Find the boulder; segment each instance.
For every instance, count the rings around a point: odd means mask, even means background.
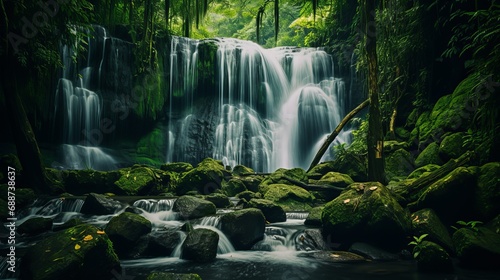
[[[320,185],[326,187],[331,187],[331,191],[327,189],[320,191],[313,192],[316,199],[322,199],[326,202],[331,200],[338,196],[339,192],[338,188],[344,188],[355,182],[352,179],[349,175],[337,172],[331,171],[324,175],[318,180],[309,180],[311,184]]]
[[[417,262],[417,267],[419,271],[426,272],[439,272],[443,273],[453,271],[453,265],[450,257],[446,250],[439,245],[433,242],[429,241],[423,241],[414,248],[414,254],[417,249],[419,252],[416,258]]]
[[[94,193],[89,193],[91,194],[87,195],[84,203],[80,211],[82,214],[97,215],[108,215],[113,214],[123,207],[121,203],[113,199],[107,197],[103,195]]]
[[[308,178],[304,170],[300,168],[287,169],[281,168],[267,176],[260,184],[259,187],[259,192],[265,195],[268,190],[270,185],[275,184],[284,184],[293,185],[287,178],[305,183],[308,183]]]
[[[247,189],[243,181],[239,178],[232,178],[227,182],[223,182],[222,187],[222,192],[226,194],[227,196],[232,197],[236,196],[237,194],[242,192],[247,191]]]
[[[169,190],[165,187],[170,183],[170,175],[168,172],[142,165],[135,165],[130,168],[119,169],[120,177],[114,184],[120,189],[120,194],[122,193],[126,195],[155,195]]]
[[[484,227],[478,227],[474,229],[468,228],[463,228],[459,229],[453,234],[452,238],[456,251],[461,266],[475,268],[479,268],[498,269],[498,265],[500,262],[500,235],[489,229]]]
[[[259,186],[263,180],[263,177],[259,175],[252,175],[250,176],[244,176],[239,178],[239,180],[243,183],[247,190],[254,192],[258,192],[259,190]]]
[[[268,191],[264,194],[264,199],[270,200],[274,202],[280,206],[286,211],[308,211],[313,207],[309,206],[314,202],[314,196],[306,190],[300,187],[292,185],[282,184],[272,184],[268,186]]]
[[[259,198],[263,198],[262,197],[261,193],[257,193],[250,191],[244,191],[242,192],[237,194],[236,197],[236,198],[243,199],[248,202],[249,201],[254,198],[261,199]]]
[[[227,196],[223,194],[219,193],[212,193],[212,194],[205,196],[204,199],[208,201],[213,203],[216,207],[217,208],[226,208],[232,205],[232,204]]]
[[[112,218],[108,223],[106,227],[106,232],[113,243],[113,247],[115,248],[116,252],[120,258],[127,258],[131,257],[130,248],[135,245],[139,238],[151,232],[152,226],[150,221],[143,217],[137,214],[126,212],[124,212],[119,215]]]
[[[301,251],[308,251],[325,250],[329,250],[328,245],[323,239],[321,229],[305,229],[302,234],[296,236],[295,240],[296,246],[296,250]]]
[[[403,149],[398,149],[385,157],[385,165],[386,163],[385,169],[386,175],[389,181],[400,178],[405,178],[415,169],[415,165],[414,160],[411,154],[407,151]]]
[[[107,235],[92,225],[84,224],[55,233],[55,234],[41,240],[27,250],[20,265],[20,278],[29,280],[33,279],[42,280],[65,279],[72,279],[85,280],[89,279],[102,280],[108,280],[113,278],[113,272],[119,274],[121,270],[119,260]]]
[[[260,209],[249,208],[247,209],[239,210],[224,214],[220,220],[220,228],[228,238],[237,250],[249,250],[253,245],[264,237],[265,223],[265,217]]]
[[[181,237],[178,231],[174,230],[170,230],[168,231],[153,231],[146,235],[140,237],[133,249],[130,255],[133,255],[133,257],[138,257],[142,258],[147,257],[169,257],[173,252],[181,241]]]
[[[381,184],[376,182],[369,182],[365,183],[354,183],[341,193],[337,198],[326,204],[323,210],[322,215],[323,232],[325,236],[330,235],[333,242],[352,243],[358,241],[363,241],[374,244],[386,249],[397,248],[406,244],[406,235],[411,231],[411,222],[408,214],[400,205],[388,189]]]
[[[439,168],[441,166],[434,164],[427,164],[416,169],[409,175],[408,175],[407,179],[417,179],[423,176],[426,176]]]
[[[309,214],[307,217],[304,222],[305,225],[316,226],[321,226],[322,224],[321,216],[324,207],[322,206],[312,208],[309,212]]]
[[[172,210],[179,213],[181,219],[186,220],[194,219],[216,214],[216,206],[212,202],[199,198],[192,196],[185,195],[178,198],[175,202],[173,206]]]
[[[98,171],[90,169],[83,169],[81,170],[70,170],[60,171],[64,182],[64,186],[66,191],[75,195],[82,195],[90,193],[104,193],[108,192],[122,195],[125,194],[121,189],[115,186],[114,182],[120,178],[120,171]]]
[[[18,226],[17,231],[20,234],[33,235],[37,235],[50,230],[52,229],[53,222],[51,218],[35,217],[27,220]]]
[[[193,230],[189,232],[181,247],[181,259],[192,260],[198,262],[207,262],[212,261],[216,258],[219,238],[219,235],[215,232],[209,229],[202,228],[198,228]]]
[[[184,173],[189,171],[193,169],[193,167],[190,163],[182,162],[176,162],[174,163],[168,163],[162,164],[160,168],[161,170],[173,172],[178,173]]]
[[[201,162],[194,168],[184,173],[180,178],[176,190],[177,195],[183,195],[191,191],[196,191],[202,194],[210,194],[216,190],[221,188],[221,183],[225,177],[230,175],[228,171],[226,171],[224,166],[221,161],[218,161],[211,158],[206,158]]]
[[[439,156],[445,161],[458,158],[467,151],[470,145],[464,145],[464,139],[465,133],[461,132],[457,132],[444,137],[439,147]]]
[[[283,208],[269,200],[263,199],[258,199],[254,198],[249,201],[245,208],[255,208],[260,209],[269,223],[282,222],[286,221],[286,214]]]
[[[409,144],[406,142],[399,142],[394,140],[390,140],[388,141],[384,141],[383,144],[383,151],[387,153],[391,153],[397,150],[402,149],[407,149],[409,148]]]
[[[201,280],[202,278],[197,274],[186,274],[174,273],[158,272],[154,272],[150,274],[149,274],[146,280]]]
[[[53,227],[53,231],[59,231],[63,230],[79,225],[83,224],[83,221],[78,218],[73,218],[60,225],[55,226]]]
[[[350,246],[349,251],[350,252],[360,255],[368,259],[378,261],[397,261],[399,258],[399,256],[395,254],[391,253],[379,248],[366,243],[361,242],[358,242],[354,243]]]
[[[239,175],[237,176],[244,175],[253,174],[256,172],[251,168],[247,167],[243,165],[236,165],[233,169],[233,171],[232,171],[234,175]]]
[[[426,147],[420,153],[415,160],[415,165],[416,167],[420,167],[425,166],[431,164],[437,165],[441,165],[445,162],[440,158],[439,153],[439,146],[436,142],[432,142]]]
[[[433,210],[429,208],[425,208],[411,214],[413,233],[414,236],[420,236],[424,234],[428,234],[427,239],[428,240],[438,244],[438,245],[442,246],[449,252],[453,252],[454,249],[451,238],[449,234],[447,229]]]
[[[480,167],[477,182],[477,187],[474,198],[474,211],[477,215],[477,219],[485,221],[493,219],[500,211],[500,190],[500,162],[491,162]]]

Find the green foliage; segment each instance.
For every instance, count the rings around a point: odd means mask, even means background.
[[[429,235],[427,234],[422,234],[421,236],[417,237],[418,236],[413,236],[413,238],[414,240],[408,243],[408,245],[412,245],[414,246],[413,251],[413,256],[415,260],[419,255],[422,249],[422,241]]]
[[[461,221],[457,221],[456,224],[457,224],[464,228],[468,228],[476,232],[479,232],[479,230],[477,226],[483,224],[483,222],[479,221],[467,221],[469,222]],[[452,226],[452,227],[454,230],[458,230],[459,228]]]

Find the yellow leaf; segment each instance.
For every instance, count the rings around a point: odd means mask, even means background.
[[[92,235],[89,235],[85,236],[83,240],[85,241],[89,241],[93,239],[93,236]]]
[[[73,238],[72,236],[71,240],[75,241],[76,239],[77,238]]]
[[[342,202],[345,204],[349,203],[350,201],[350,199],[346,199]]]
[[[74,248],[76,249],[74,250],[78,250],[82,247],[78,244],[76,244]]]
[[[97,234],[102,234],[100,235],[105,234],[105,232],[101,230],[99,230],[98,229]]]

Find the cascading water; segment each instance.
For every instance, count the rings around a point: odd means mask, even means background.
[[[317,147],[340,121],[345,109],[345,86],[343,80],[333,76],[334,67],[331,56],[319,49],[282,47],[267,50],[252,42],[223,38],[201,41],[173,37],[170,48],[170,75],[169,148],[182,152],[179,156],[168,152],[167,161],[185,161],[195,163],[199,162],[203,156],[209,156],[222,160],[225,165],[245,164],[257,171],[272,171],[280,167],[299,167],[306,168],[312,159]],[[338,141],[348,141],[342,133]],[[205,55],[212,48],[212,55]]]

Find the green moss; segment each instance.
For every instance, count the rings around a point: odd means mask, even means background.
[[[153,185],[157,183],[155,174],[150,168],[138,166],[128,169],[123,169],[119,170],[121,175],[119,179],[115,183],[116,187],[117,186],[128,195],[136,195],[142,191],[143,192],[147,189],[153,187]]]
[[[494,218],[500,211],[500,204],[498,203],[500,200],[500,162],[492,162],[484,165],[479,168],[479,173],[475,198],[474,208],[476,213],[478,214],[481,220],[487,221]]]
[[[318,226],[322,225],[321,215],[324,208],[324,206],[318,206],[320,207],[315,207],[310,210],[309,213],[309,214],[304,222],[305,225],[309,225]]]
[[[140,163],[145,163],[150,164],[153,166],[160,167],[159,163],[164,161],[164,156],[166,152],[166,134],[163,130],[159,128],[155,128],[149,133],[140,139],[137,145],[136,151],[137,155],[136,159],[144,161],[146,159],[150,159],[149,162],[137,162]]]
[[[411,154],[407,151],[403,149],[399,149],[386,157],[385,160],[386,167],[385,168],[386,174],[388,179],[391,180],[398,178],[404,178],[410,174],[414,170],[415,166],[414,160]]]
[[[225,169],[221,161],[218,161],[211,158],[207,158],[200,162],[197,166],[191,170],[185,173],[180,177],[179,182],[177,186],[176,191],[178,195],[183,195],[190,191],[197,191],[203,194],[209,194],[215,191],[221,187],[221,183],[225,176],[229,174]]]
[[[427,164],[427,165],[420,167],[416,169],[409,175],[408,175],[407,179],[417,179],[422,176],[425,176],[431,173],[439,168],[441,166],[434,164]]]
[[[169,171],[179,173],[181,174],[189,171],[193,169],[193,167],[190,163],[180,162],[177,162],[173,163],[166,163],[162,165],[161,166],[160,168],[165,171]]]
[[[459,229],[453,234],[452,239],[458,257],[461,265],[466,267],[489,268],[498,268],[498,261],[500,258],[500,235],[484,227],[479,227],[477,231],[467,228],[463,228]]]
[[[247,189],[245,185],[241,179],[237,178],[232,178],[227,182],[223,182],[222,187],[222,191],[228,196],[233,197],[242,192],[247,191]]]
[[[269,185],[274,184],[291,184],[289,180],[284,178],[287,177],[304,183],[308,183],[308,179],[307,175],[303,169],[299,168],[288,169],[280,168],[265,178],[259,185],[259,192],[265,195],[269,188]]]
[[[416,157],[415,163],[416,167],[422,167],[422,166],[430,164],[441,165],[444,163],[443,162],[439,155],[439,145],[435,142],[434,142],[430,144]]]
[[[411,215],[413,231],[413,236],[420,236],[424,234],[428,234],[427,239],[445,247],[448,251],[453,252],[453,246],[452,241],[447,229],[433,210],[428,208],[417,211]]]
[[[296,186],[283,184],[272,184],[268,186],[268,191],[264,194],[264,199],[270,200],[274,202],[280,206],[286,211],[307,211],[311,209],[311,205],[314,199],[314,196],[306,190],[302,188]]]
[[[419,271],[428,272],[448,272],[453,270],[453,266],[449,254],[442,247],[437,244],[433,242],[427,241],[422,241],[419,247],[420,252],[417,258],[417,266]]]

